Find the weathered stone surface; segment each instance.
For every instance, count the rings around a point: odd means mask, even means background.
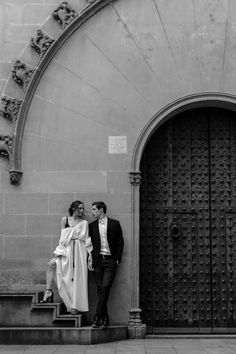
[[[40,259],[41,257],[46,259],[50,257],[51,253],[51,247],[49,238],[44,236],[36,237],[38,231],[35,231],[35,237],[25,236],[21,236],[13,237],[15,236],[6,237],[4,242],[5,248],[4,254],[6,259],[13,259],[11,260],[17,259],[32,260],[36,258]]]
[[[4,213],[9,214],[47,214],[48,212],[48,194],[44,193],[39,194],[38,192],[37,194],[31,193],[10,193],[5,195],[4,212]]]
[[[60,214],[64,215],[68,214],[68,209],[70,205],[76,198],[74,194],[75,193],[54,193],[48,195],[49,201],[49,214]]]
[[[25,216],[17,215],[0,215],[1,233],[3,235],[25,235]]]
[[[28,235],[56,235],[60,232],[60,227],[61,217],[57,215],[27,215],[26,226],[26,231]],[[43,238],[42,241],[43,243]]]

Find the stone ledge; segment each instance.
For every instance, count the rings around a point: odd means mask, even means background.
[[[90,327],[74,328],[30,328],[22,327],[0,328],[0,344],[36,344],[40,345],[61,344],[96,344],[127,339],[128,338],[126,326],[111,326],[106,329],[94,329]]]

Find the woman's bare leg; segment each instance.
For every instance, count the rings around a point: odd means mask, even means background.
[[[56,269],[56,263],[54,259],[52,259],[48,264],[47,270],[46,273],[46,289],[44,293],[43,300],[39,301],[43,303],[49,302],[53,302],[53,298],[52,285],[55,275]]]
[[[52,284],[55,276],[56,268],[56,263],[54,259],[52,260],[48,263],[48,265],[46,273],[46,289],[50,289],[52,288]]]

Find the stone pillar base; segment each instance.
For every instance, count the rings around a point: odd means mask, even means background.
[[[146,334],[146,325],[144,324],[142,324],[138,326],[129,326],[127,327],[128,331],[128,338],[131,339],[141,339],[145,338]]]
[[[134,308],[129,311],[130,313],[130,317],[128,325],[128,338],[132,339],[139,338],[145,338],[146,334],[146,325],[142,323],[140,313],[141,315],[141,309],[137,308]]]

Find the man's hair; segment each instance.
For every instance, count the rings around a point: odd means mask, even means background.
[[[98,202],[93,202],[92,205],[93,207],[94,205],[98,208],[96,209],[100,209],[103,208],[103,212],[106,214],[107,207],[105,203],[102,201],[96,201]]]

